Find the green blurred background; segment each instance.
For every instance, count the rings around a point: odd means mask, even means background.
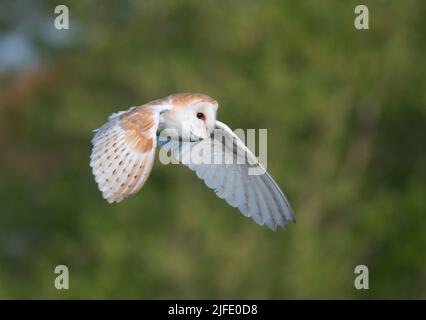
[[[216,1],[1,1],[0,17],[0,298],[258,298],[262,299],[321,298],[426,298],[426,150],[424,140],[426,136],[426,1],[397,1],[256,1],[244,0]],[[104,123],[109,114],[174,92],[204,92],[220,101],[218,117],[233,128],[268,128],[268,169],[291,201],[298,223],[275,233],[245,217],[218,198],[186,167],[156,164],[148,182],[138,194],[117,205],[108,205],[97,189],[89,165],[92,131]],[[370,30],[357,32],[354,27],[354,7],[366,3],[370,12]],[[59,4],[69,5],[70,30],[54,30],[54,7]],[[370,269],[370,291],[354,289],[354,268],[363,263]],[[59,291],[54,288],[54,268],[63,263],[70,269],[70,289]]]

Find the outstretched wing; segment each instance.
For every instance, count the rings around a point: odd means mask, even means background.
[[[153,165],[157,140],[156,133],[159,122],[159,114],[162,110],[162,106],[149,105],[145,105],[140,107],[133,107],[127,111],[112,114],[108,119],[109,121],[98,129],[92,141],[93,146],[90,165],[99,188],[105,198],[109,203],[118,202],[135,193],[143,186],[151,171]]]
[[[295,223],[291,208],[285,196],[272,178],[264,169],[253,154],[230,128],[221,122],[216,121],[214,135],[210,138],[197,142],[167,141],[160,141],[165,151],[172,153],[175,158],[195,172],[199,178],[204,180],[205,184],[216,192],[217,196],[226,200],[228,204],[239,209],[246,217],[251,217],[260,225],[266,224],[270,229],[275,230],[278,225],[284,229],[289,221]]]

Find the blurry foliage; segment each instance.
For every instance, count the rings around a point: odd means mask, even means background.
[[[426,118],[425,1],[365,1],[370,10],[370,31],[356,31],[353,26],[355,1],[241,1],[60,1],[70,8],[70,31],[54,31],[53,25],[55,1],[40,2],[3,0],[0,10],[0,36],[14,31],[26,36],[40,56],[38,67],[5,72],[0,75],[0,298],[426,298],[425,216],[426,210]],[[246,218],[217,197],[187,168],[156,164],[148,182],[138,194],[117,205],[106,204],[97,188],[89,167],[92,131],[103,123],[109,114],[176,92],[205,92],[220,101],[219,118],[234,128],[268,128],[268,169],[287,195],[295,211],[298,224],[274,233]],[[65,263],[70,269],[70,291],[54,290],[54,266]],[[370,291],[354,290],[354,267],[360,263],[370,267]],[[43,39],[46,32],[55,38]]]

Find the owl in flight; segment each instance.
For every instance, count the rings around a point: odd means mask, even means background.
[[[218,104],[214,99],[204,94],[188,93],[177,93],[128,110],[112,114],[106,123],[97,130],[92,142],[93,146],[90,165],[99,188],[106,200],[110,203],[119,202],[140,190],[149,176],[153,165],[157,145],[190,169],[223,199],[230,205],[239,209],[244,216],[253,218],[258,225],[266,225],[274,231],[278,225],[285,229],[288,222],[296,223],[291,208],[285,196],[273,179],[263,168],[254,155],[228,126],[216,119]],[[197,151],[197,159],[192,155],[199,146],[211,152]]]

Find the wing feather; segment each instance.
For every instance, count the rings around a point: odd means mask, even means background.
[[[248,200],[249,210],[251,214],[251,216],[257,224],[262,225],[264,224],[263,218],[261,214],[259,203],[257,198],[257,194],[255,185],[251,180],[253,179],[249,176],[247,185],[248,189]]]
[[[245,217],[252,217],[259,226],[264,224],[274,231],[278,225],[285,230],[286,221],[295,222],[289,203],[280,189],[272,178],[262,167],[253,154],[235,134],[223,123],[216,121],[216,127],[226,139],[232,139],[233,143],[229,144],[223,141],[222,136],[203,140],[199,142],[179,142],[173,141],[162,145],[167,149],[171,150],[176,159],[195,172],[198,178],[204,180],[206,186],[214,190],[219,198],[223,199],[230,205],[239,209]],[[213,159],[234,159],[233,163],[211,163],[212,155],[208,153],[201,163],[192,161],[191,152],[195,146],[199,147],[201,143],[210,146],[212,151],[214,145],[220,143],[222,148],[214,148]],[[260,169],[261,175],[249,175],[249,169],[254,167]],[[246,159],[243,163],[237,162],[235,158]]]
[[[155,155],[155,151],[157,140],[156,133],[159,122],[159,114],[163,107],[152,105],[145,105],[140,107],[133,107],[127,111],[123,111],[112,115],[108,118],[109,121],[97,130],[92,142],[93,146],[90,165],[99,189],[102,192],[103,196],[109,203],[118,202],[140,190],[146,181],[152,169]]]
[[[242,178],[241,173],[240,173],[236,175],[236,188],[237,206],[240,210],[245,216],[249,216],[249,211],[248,211],[246,194],[244,182],[246,180]]]

